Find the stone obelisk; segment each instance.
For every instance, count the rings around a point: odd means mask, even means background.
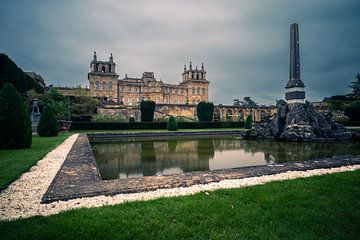
[[[290,27],[290,60],[289,79],[285,88],[286,88],[285,94],[285,98],[288,104],[297,103],[304,103],[305,97],[304,84],[301,80],[300,75],[300,64],[299,41],[299,29],[297,23],[293,23]]]

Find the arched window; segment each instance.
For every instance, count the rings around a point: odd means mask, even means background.
[[[105,73],[105,66],[102,66],[102,72]]]
[[[97,80],[95,83],[95,89],[98,90],[99,90],[99,82]]]
[[[106,90],[106,83],[104,81],[102,85],[102,90]]]
[[[197,90],[197,95],[200,95],[200,87],[198,87]]]
[[[109,90],[112,91],[112,82],[110,80],[109,86]]]

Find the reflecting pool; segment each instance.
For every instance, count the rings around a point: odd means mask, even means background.
[[[124,141],[104,143],[91,143],[93,152],[103,179],[131,178],[136,177],[158,175],[163,175],[186,172],[240,167],[262,165],[292,161],[300,161],[339,156],[360,154],[360,142],[346,141],[341,141],[334,143],[297,143],[266,141],[255,141],[232,138],[216,138],[212,139],[190,139],[168,140],[140,140]]]

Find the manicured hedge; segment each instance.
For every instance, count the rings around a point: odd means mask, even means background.
[[[137,122],[133,123],[123,122],[118,123],[104,122],[73,122],[71,126],[70,130],[105,130],[140,129],[148,129],[152,130],[159,129],[167,129],[167,122]],[[243,122],[178,122],[178,129],[201,129],[222,128],[239,128],[243,127]]]

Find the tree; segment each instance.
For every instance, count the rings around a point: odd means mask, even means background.
[[[344,111],[345,116],[349,117],[351,121],[360,121],[360,100],[359,100],[351,102],[346,108],[345,106],[345,113]]]
[[[71,107],[70,105],[72,115],[88,115],[92,114],[96,112],[96,106],[98,105],[99,101],[96,99],[89,96],[81,96],[77,97],[74,97],[71,103]]]
[[[213,119],[214,105],[212,102],[208,102],[202,101],[198,103],[196,110],[197,110],[197,114],[199,121],[212,121]]]
[[[44,88],[40,85],[33,79],[30,76],[26,75],[5,53],[0,53],[0,90],[5,84],[6,83],[11,83],[15,87],[18,92],[23,94],[24,93],[32,89],[39,93],[43,93],[44,92]]]
[[[251,128],[252,120],[252,115],[250,115],[252,114],[248,115],[245,121],[244,126],[245,129],[250,129]]]
[[[42,106],[45,108],[49,106],[54,111],[55,117],[58,120],[68,120],[70,117],[70,109],[68,105],[69,105],[65,96],[58,92],[54,88],[50,88],[44,95],[41,99]]]
[[[170,117],[167,124],[167,129],[170,131],[174,131],[178,130],[178,125],[175,117],[171,116]]]
[[[352,84],[353,85],[349,86],[352,90],[352,93],[350,95],[354,98],[360,98],[360,73],[358,72],[355,78],[356,81],[355,82],[351,82]]]
[[[258,104],[253,101],[250,97],[245,97],[244,96],[243,101],[238,100],[240,99],[236,99],[232,100],[234,101],[234,106],[240,106],[248,108],[257,108],[258,106]]]
[[[153,101],[141,101],[140,105],[141,115],[141,121],[144,122],[152,122],[154,117],[155,106],[155,102]]]
[[[26,106],[23,102],[20,95],[12,84],[6,83],[0,93],[0,149],[12,149],[27,148],[31,147],[32,139],[32,134],[30,116]]]
[[[46,106],[40,118],[39,124],[37,130],[38,135],[41,137],[48,137],[57,136],[59,132],[58,123],[55,117],[54,109],[53,109],[51,105],[47,105],[49,106]]]

